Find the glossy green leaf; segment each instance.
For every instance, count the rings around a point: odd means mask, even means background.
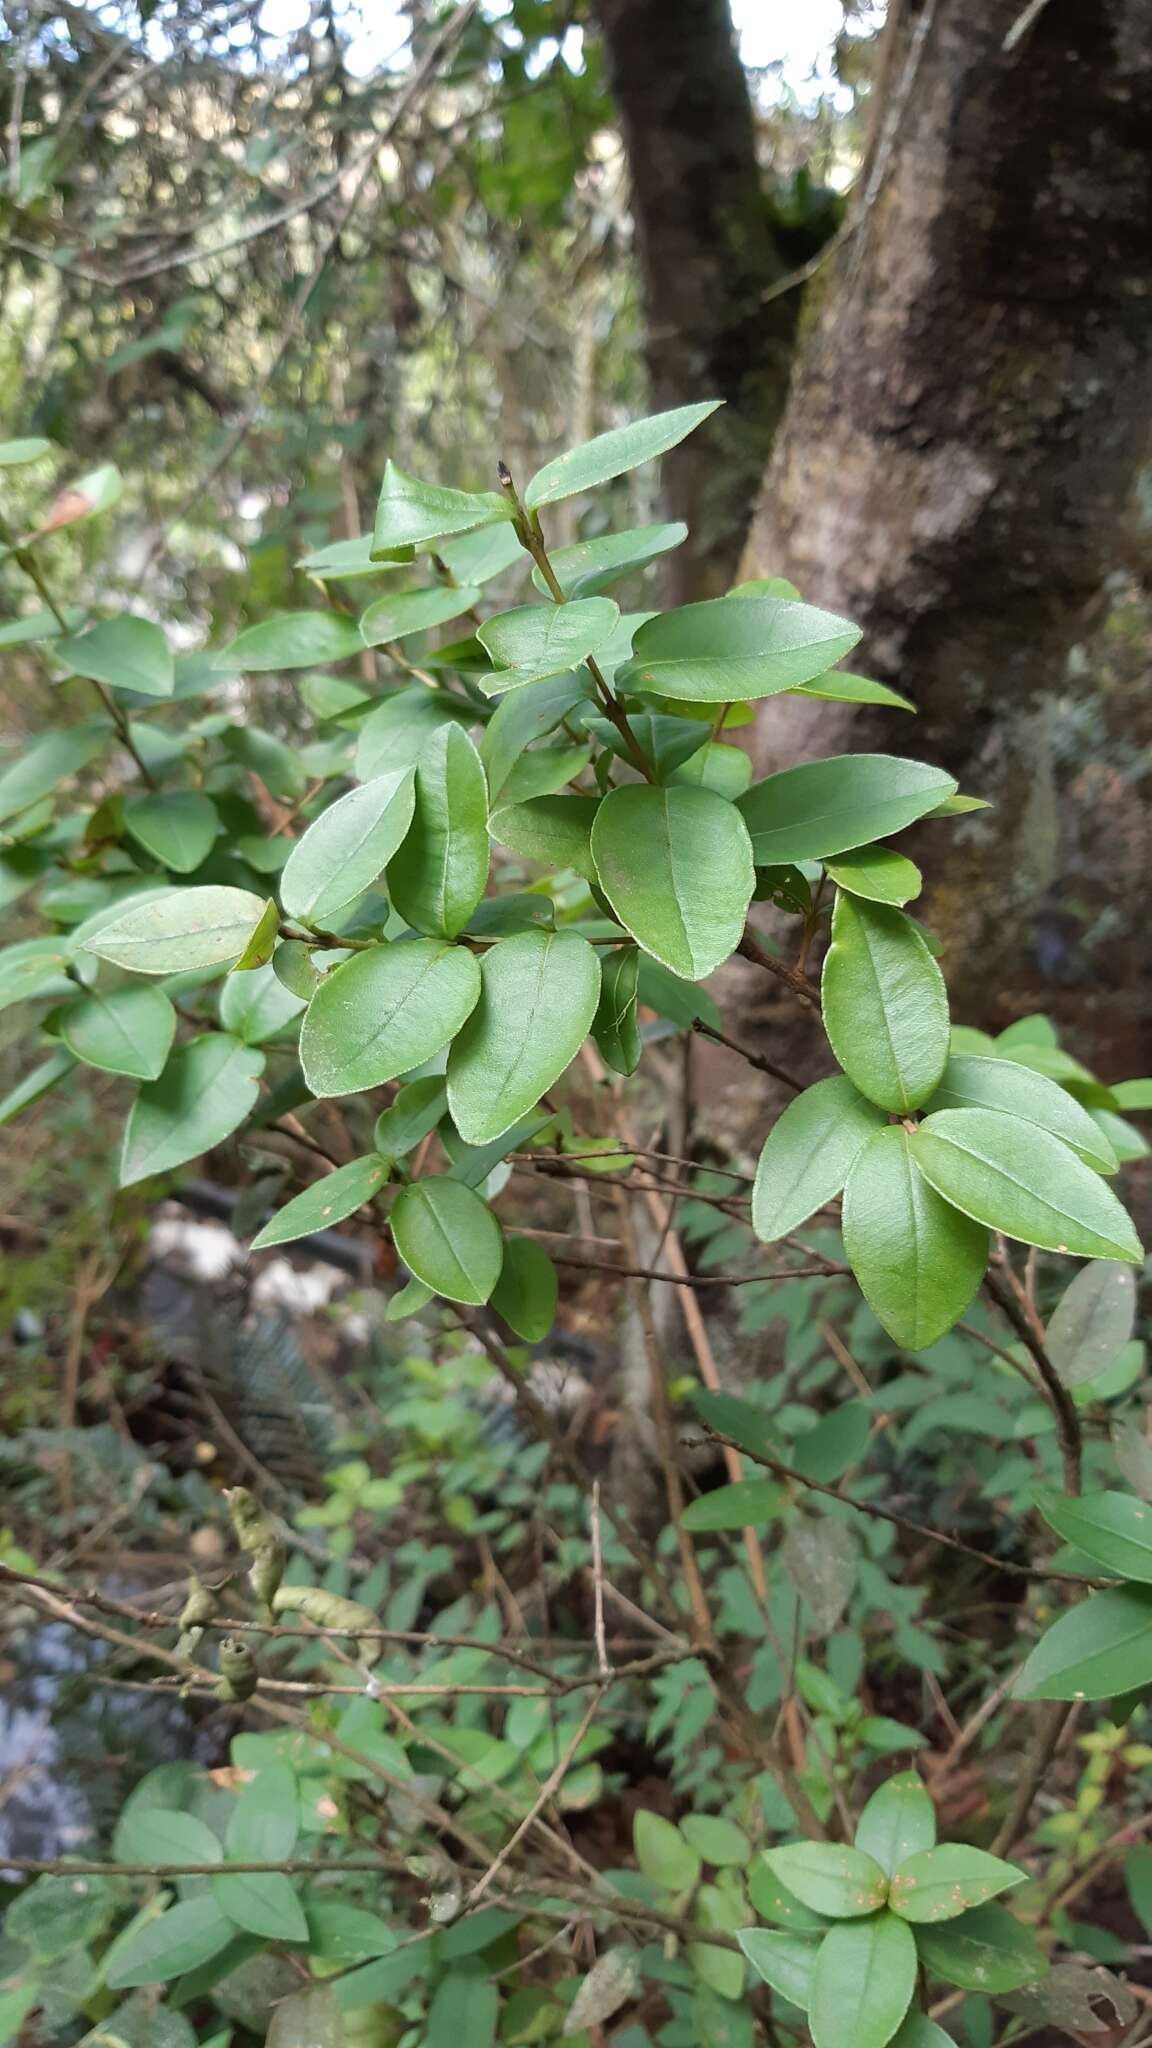
[[[1016,1691],[1022,1699],[1108,1699],[1152,1684],[1152,1586],[1134,1585],[1100,1592],[1063,1614],[1034,1647],[1017,1680]]]
[[[821,1942],[812,1974],[808,2012],[814,2048],[886,2048],[907,2012],[915,1989],[917,1972],[917,1947],[911,1929],[892,1913],[882,1912],[867,1920],[833,1928]]]
[[[364,644],[356,621],[334,611],[311,610],[281,614],[246,629],[214,657],[214,667],[235,672],[278,671],[342,661],[363,652]]]
[[[470,531],[447,541],[437,549],[437,555],[458,583],[473,586],[482,586],[516,565],[527,572],[529,560],[511,523],[505,520],[495,524]]]
[[[161,990],[144,986],[106,993],[94,991],[66,1010],[61,1018],[61,1037],[68,1048],[86,1064],[113,1073],[154,1081],[164,1068],[174,1039],[177,1013]]]
[[[801,1842],[765,1851],[763,1861],[786,1889],[814,1911],[835,1920],[874,1914],[884,1903],[888,1887],[885,1873],[870,1855],[850,1846],[816,1842]]]
[[[979,1221],[1025,1243],[1085,1257],[1114,1258],[1140,1263],[1144,1256],[1128,1216],[1105,1183],[1057,1138],[1014,1116],[995,1110],[974,1109],[938,1112],[926,1118],[910,1142],[915,1163],[947,1201]]]
[[[554,730],[586,697],[592,686],[584,670],[556,677],[525,692],[514,692],[500,700],[481,740],[480,753],[487,773],[491,802],[496,805],[504,793],[514,767],[530,744]]]
[[[755,700],[782,692],[821,674],[860,639],[860,629],[844,619],[809,606],[779,598],[743,599],[726,598],[691,604],[653,618],[639,628],[633,639],[633,657],[617,675],[617,689],[703,703]]]
[[[311,1185],[276,1213],[252,1241],[251,1250],[256,1251],[298,1239],[332,1227],[352,1214],[372,1198],[389,1179],[389,1161],[377,1155],[355,1160],[336,1169]]]
[[[761,1151],[752,1196],[752,1226],[760,1241],[771,1243],[787,1235],[841,1193],[858,1154],[885,1122],[883,1111],[862,1096],[845,1074],[816,1082],[789,1104],[775,1123]]]
[[[281,1035],[305,1007],[305,999],[289,988],[275,971],[274,963],[267,963],[260,968],[232,973],[223,984],[220,994],[219,1013],[223,1028],[246,1044],[259,1044]]]
[[[144,974],[168,974],[235,962],[245,951],[266,910],[264,900],[250,892],[232,887],[201,886],[161,891],[136,898],[82,942],[86,950],[121,967]]]
[[[606,533],[550,551],[551,567],[567,599],[576,599],[596,595],[668,551],[677,547],[687,538],[688,529],[683,523],[651,524],[626,531]],[[542,595],[551,595],[538,567],[533,569],[532,581]]]
[[[500,1278],[491,1296],[491,1306],[524,1342],[540,1342],[547,1336],[554,1323],[558,1298],[558,1276],[552,1260],[541,1245],[526,1237],[511,1237],[506,1240]]]
[[[1132,1337],[1136,1312],[1136,1281],[1131,1269],[1109,1260],[1092,1262],[1076,1275],[1055,1308],[1047,1327],[1046,1344],[1051,1361],[1066,1386],[1075,1387],[1094,1380],[1109,1367]]]
[[[310,1953],[327,1961],[355,1961],[391,1953],[397,1947],[398,1938],[389,1925],[377,1914],[321,1894],[309,1900],[306,1906]]]
[[[629,712],[628,725],[643,755],[656,768],[660,780],[670,779],[675,771],[700,752],[708,743],[708,725],[700,720],[692,720],[655,711],[633,710]],[[583,723],[586,730],[601,745],[631,766],[634,757],[622,735],[609,719],[584,713]]]
[[[510,770],[501,793],[503,807],[528,801],[536,797],[556,794],[576,778],[587,765],[591,750],[588,746],[570,747],[552,746],[535,748],[523,754]]]
[[[435,1075],[417,1079],[400,1088],[390,1106],[377,1119],[373,1140],[377,1151],[387,1159],[403,1159],[436,1128],[447,1111],[447,1089],[442,1077]]]
[[[412,819],[415,800],[413,768],[406,767],[361,784],[333,803],[305,832],[294,846],[283,871],[279,895],[286,914],[300,922],[321,927],[338,916],[379,877],[402,842]]]
[[[988,1230],[942,1198],[916,1167],[908,1131],[891,1123],[871,1137],[849,1172],[843,1203],[843,1232],[845,1248],[860,1288],[878,1320],[900,1346],[913,1351],[927,1348],[953,1326],[975,1296],[986,1269],[989,1249]]]
[[[71,949],[67,940],[52,936],[21,941],[0,951],[0,1011],[16,1003],[43,995],[69,993],[71,985],[65,976],[71,962]]]
[[[570,868],[587,879],[596,880],[596,870],[591,851],[591,832],[601,800],[594,796],[564,793],[533,798],[523,803],[502,807],[493,813],[489,828],[492,838],[505,847],[556,872]]]
[[[792,694],[824,701],[858,703],[881,705],[914,713],[917,707],[908,699],[890,687],[865,677],[837,670],[832,670],[805,684],[796,686]]]
[[[983,1108],[1003,1110],[1059,1138],[1098,1172],[1109,1174],[1116,1170],[1116,1160],[1108,1141],[1091,1116],[1059,1084],[1011,1060],[976,1052],[952,1053],[940,1083],[926,1107],[929,1112],[945,1109]]]
[[[242,952],[233,964],[232,973],[239,974],[258,971],[271,962],[277,949],[280,918],[279,908],[274,899],[268,898]]]
[[[854,1838],[855,1846],[871,1856],[889,1877],[911,1857],[932,1849],[936,1841],[936,1818],[933,1803],[916,1771],[906,1771],[889,1778],[868,1800],[860,1815]]]
[[[125,1126],[119,1185],[128,1186],[186,1163],[223,1142],[249,1115],[255,1103],[264,1055],[223,1033],[209,1033],[182,1045],[170,1058],[160,1078],[142,1085]]]
[[[158,1917],[144,1922],[130,1941],[116,1953],[107,1970],[107,1982],[113,1990],[169,1981],[201,1966],[223,1950],[234,1937],[235,1925],[209,1893],[172,1904]]]
[[[710,400],[668,410],[609,431],[563,453],[534,474],[522,495],[528,508],[537,508],[594,488],[649,461],[677,445],[720,406],[722,400]]]
[[[24,746],[0,768],[0,821],[6,821],[38,802],[57,788],[61,783],[105,753],[111,744],[114,730],[110,722],[102,721],[51,730]]]
[[[424,1063],[455,1037],[480,998],[481,972],[475,956],[463,948],[423,939],[386,944],[358,953],[326,975],[311,1002],[301,1029],[300,1054],[306,1082],[316,1096],[352,1094],[381,1084]]]
[[[1030,1983],[1043,1975],[1048,1963],[1031,1930],[1018,1923],[1006,1909],[993,1902],[966,1911],[958,1919],[917,1930],[916,1944],[928,1974],[971,1991],[993,1995]]]
[[[293,1884],[287,1876],[277,1872],[225,1872],[210,1879],[214,1902],[236,1928],[273,1940],[305,1943],[308,1938],[307,1920]]]
[[[153,698],[171,696],[175,681],[173,658],[161,628],[150,621],[125,614],[99,623],[76,637],[56,641],[52,653],[76,674],[112,687],[122,687]]]
[[[778,1518],[785,1504],[786,1496],[781,1486],[768,1479],[747,1479],[725,1484],[699,1496],[686,1507],[681,1518],[683,1527],[695,1532],[705,1532],[763,1526]]]
[[[370,533],[332,543],[301,558],[295,565],[300,571],[320,581],[346,581],[386,573],[393,568],[412,561],[416,552],[410,547],[400,547],[386,552],[374,559],[371,552],[373,538]]]
[[[415,766],[433,734],[441,727],[459,722],[459,712],[446,698],[418,684],[390,694],[377,705],[360,727],[355,760],[356,774],[364,783],[382,775]]]
[[[1152,1585],[1152,1508],[1142,1499],[1114,1491],[1103,1491],[1069,1499],[1047,1489],[1039,1489],[1035,1496],[1037,1508],[1063,1540],[1126,1580]]]
[[[948,1056],[949,1032],[947,997],[942,975],[918,930],[899,910],[860,902],[840,892],[832,920],[832,942],[825,961],[822,985],[825,1028],[838,1061],[863,1095],[890,1112],[907,1113],[928,1099],[941,1079]]]
[[[737,1930],[737,1938],[742,1952],[757,1975],[784,1999],[804,2011],[808,2009],[817,1945],[816,1940],[787,1932],[774,1932],[761,1928]]]
[[[592,1026],[592,1034],[602,1059],[614,1071],[627,1076],[636,1070],[642,1051],[642,1042],[637,1014],[640,954],[635,946],[625,946],[603,954],[601,958],[601,995]]]
[[[889,1908],[908,1922],[932,1924],[957,1918],[960,1914],[1025,1881],[1026,1872],[982,1850],[964,1844],[947,1844],[912,1853],[893,1874],[889,1892]]]
[[[368,607],[360,617],[360,630],[366,646],[373,647],[404,640],[408,636],[435,628],[461,616],[475,606],[481,595],[479,588],[440,585],[428,589],[409,591],[383,597]]]
[[[641,1808],[633,1817],[633,1843],[637,1861],[642,1872],[664,1891],[674,1894],[689,1891],[698,1881],[701,1874],[701,1858],[677,1826],[660,1815]]]
[[[500,1279],[505,1246],[499,1225],[491,1211],[475,1191],[452,1179],[430,1176],[403,1189],[393,1205],[390,1220],[397,1251],[413,1275],[446,1299],[471,1304],[487,1302]]]
[[[598,1004],[600,989],[599,963],[592,948],[574,932],[529,931],[500,941],[485,953],[480,967],[481,997],[451,1048],[447,1071],[449,1106],[459,1134],[470,1144],[483,1145],[510,1129],[563,1073],[587,1036]]]
[[[738,798],[747,788],[751,780],[752,764],[749,756],[738,745],[710,742],[695,751],[685,765],[677,770],[673,779],[678,782],[706,787],[731,800]]]
[[[1094,1108],[1089,1113],[1104,1142],[1111,1150],[1119,1164],[1128,1164],[1149,1157],[1150,1148],[1142,1133],[1129,1121],[1109,1110]]]
[[[733,953],[741,936],[755,878],[746,831],[735,807],[711,791],[678,785],[668,788],[632,785],[612,790],[599,806],[592,832],[592,852],[601,886],[620,920],[645,950],[682,978],[701,981]]]
[[[752,838],[758,866],[829,857],[893,834],[915,821],[956,788],[953,778],[926,764],[886,755],[860,754],[834,757],[785,770],[754,785],[739,801]]]
[[[210,799],[197,791],[168,791],[161,794],[131,799],[124,806],[124,828],[127,834],[164,866],[178,873],[191,873],[206,858],[222,829],[219,815]]]
[[[501,496],[493,492],[469,493],[427,483],[403,471],[391,460],[386,465],[375,516],[372,546],[372,556],[385,556],[398,547],[421,547],[424,543],[508,518],[510,508]]]
[[[922,876],[914,864],[903,855],[888,847],[876,845],[847,850],[829,859],[826,864],[828,876],[840,888],[869,901],[901,907],[916,897],[922,888]]]
[[[532,604],[495,616],[478,628],[477,636],[494,663],[494,672],[480,679],[482,688],[491,696],[569,672],[579,666],[608,639],[620,615],[614,601],[601,597],[554,605]]]
[[[415,805],[411,827],[389,867],[388,886],[396,909],[410,926],[429,935],[455,937],[463,930],[485,891],[489,867],[487,788],[482,763],[468,734],[457,724],[445,724],[432,734],[423,747],[415,772]]]

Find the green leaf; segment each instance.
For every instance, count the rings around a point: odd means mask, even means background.
[[[955,2048],[953,2038],[934,2022],[922,2014],[913,2012],[906,2019],[892,2040],[891,2048]]]
[[[692,1405],[706,1425],[722,1436],[728,1437],[742,1449],[752,1454],[764,1454],[784,1459],[784,1449],[773,1427],[773,1418],[759,1408],[732,1395],[693,1388],[689,1396]]]
[[[61,783],[108,751],[114,730],[110,723],[102,721],[52,730],[25,746],[0,771],[0,821],[7,820],[37,803]]]
[[[437,549],[438,556],[458,583],[473,586],[483,586],[515,565],[527,570],[529,560],[512,525],[506,520],[496,524],[471,531],[448,541]]]
[[[752,1853],[750,1841],[744,1830],[726,1818],[704,1814],[693,1814],[685,1817],[680,1824],[681,1831],[705,1862],[719,1868],[734,1866],[742,1868],[750,1862]]]
[[[346,581],[377,575],[414,560],[415,550],[410,547],[400,547],[386,552],[374,559],[371,552],[373,541],[371,533],[332,543],[307,555],[296,562],[296,569],[321,581]]]
[[[283,614],[248,628],[214,657],[214,667],[235,672],[276,671],[336,663],[363,652],[364,644],[356,621],[334,611],[310,610]]]
[[[803,604],[779,598],[746,599],[728,598],[691,604],[653,618],[636,630],[632,658],[616,676],[618,690],[702,703],[760,700],[813,679],[858,642],[861,630],[844,619]]]
[[[176,1864],[220,1864],[224,1858],[219,1838],[206,1823],[190,1813],[148,1804],[131,1815],[126,1840],[128,1845],[119,1852],[128,1861],[161,1865]]]
[[[356,774],[363,783],[384,773],[415,766],[432,735],[443,726],[459,722],[460,714],[445,697],[419,684],[390,694],[382,700],[360,726],[355,761]]]
[[[259,1044],[282,1033],[305,1006],[305,1000],[282,981],[273,963],[267,963],[260,968],[232,973],[224,983],[220,993],[219,1014],[223,1028],[246,1044]]]
[[[33,462],[52,452],[52,443],[42,437],[25,437],[6,440],[0,444],[0,467],[16,466]]]
[[[525,692],[511,694],[500,700],[484,734],[479,751],[487,773],[491,802],[496,805],[504,791],[514,767],[528,746],[554,729],[588,694],[592,684],[585,671],[556,677]]]
[[[370,1200],[389,1179],[389,1161],[377,1155],[355,1160],[336,1169],[311,1185],[276,1213],[252,1241],[251,1250],[255,1251],[301,1238],[332,1227],[352,1214]]]
[[[975,1296],[987,1266],[989,1242],[987,1230],[944,1200],[916,1168],[909,1131],[889,1124],[872,1136],[852,1167],[844,1194],[842,1224],[845,1249],[860,1288],[877,1319],[900,1346],[911,1351],[926,1349],[951,1328]]]
[[[157,1918],[145,1922],[122,1949],[117,1945],[117,1954],[107,1970],[107,1983],[113,1990],[168,1981],[208,1962],[231,1942],[236,1927],[208,1892],[170,1906]]]
[[[502,497],[494,492],[470,493],[425,483],[402,470],[390,460],[386,465],[376,511],[371,553],[377,558],[399,547],[419,547],[431,540],[465,532],[510,517],[510,507]]]
[[[317,1097],[352,1094],[377,1086],[424,1063],[455,1037],[480,998],[481,974],[477,959],[466,949],[423,939],[382,945],[358,953],[325,976],[310,1004],[301,1029],[300,1054],[306,1082]]]
[[[504,806],[528,801],[538,796],[555,794],[576,778],[588,764],[591,750],[587,746],[572,747],[541,747],[525,753],[509,772],[501,793]]]
[[[1104,1699],[1134,1691],[1152,1683],[1152,1587],[1137,1585],[1101,1591],[1062,1615],[1033,1649],[1016,1681],[1016,1692],[1020,1698],[1061,1700]]]
[[[558,605],[529,605],[492,617],[477,629],[477,636],[495,664],[494,673],[480,678],[481,686],[489,696],[555,677],[577,668],[609,638],[619,618],[619,608],[608,598],[591,598]]]
[[[939,1083],[948,1057],[949,1031],[947,998],[942,975],[919,931],[902,913],[882,906],[861,903],[840,891],[832,919],[832,941],[824,965],[822,985],[825,1027],[837,1059],[864,1096],[893,1113],[906,1113],[924,1103]]]
[[[855,1834],[855,1846],[871,1856],[889,1877],[910,1857],[932,1849],[936,1841],[936,1819],[933,1803],[915,1771],[896,1774],[877,1789],[861,1812]]]
[[[1046,1346],[1053,1365],[1066,1386],[1073,1387],[1094,1380],[1107,1369],[1132,1337],[1136,1312],[1136,1282],[1131,1270],[1112,1261],[1093,1261],[1077,1274],[1061,1298],[1047,1326]]]
[[[952,1919],[1026,1880],[1026,1872],[980,1849],[960,1844],[948,1844],[914,1853],[903,1862],[892,1877],[889,1893],[889,1908],[905,1920],[915,1923],[936,1923]]]
[[[814,1911],[834,1920],[854,1918],[875,1913],[884,1903],[888,1887],[885,1873],[871,1856],[853,1847],[815,1842],[801,1842],[765,1851],[763,1861],[786,1889]]]
[[[494,2048],[499,2002],[499,1987],[487,1971],[463,1969],[449,1972],[441,1978],[431,2002],[422,2039],[422,2048]]]
[[[529,931],[500,941],[485,952],[480,970],[482,988],[479,1002],[453,1044],[447,1070],[449,1104],[455,1125],[468,1144],[483,1145],[512,1127],[568,1067],[589,1031],[600,996],[600,966],[592,948],[574,932]]]
[[[1141,1111],[1152,1109],[1152,1078],[1138,1078],[1119,1082],[1114,1085],[1112,1091],[1121,1110]]]
[[[871,1432],[872,1416],[867,1404],[860,1401],[847,1401],[822,1418],[818,1424],[799,1438],[790,1461],[807,1478],[822,1484],[829,1484],[837,1480],[862,1457],[867,1448]]]
[[[130,799],[124,806],[124,828],[127,834],[164,866],[177,873],[189,873],[196,869],[207,856],[223,827],[215,806],[209,798],[196,791],[167,791],[161,794]]]
[[[598,809],[592,833],[592,852],[601,885],[617,916],[641,946],[674,973],[688,980],[702,980],[731,955],[741,938],[754,881],[751,851],[737,808],[709,790],[683,786],[663,788],[632,784],[609,792]]]
[[[8,1902],[5,1917],[5,1934],[11,1942],[27,1946],[38,1961],[52,1962],[75,1953],[105,1929],[114,1909],[115,1898],[106,1880],[78,1872],[69,1872],[66,1863],[59,1874],[41,1877]],[[6,1956],[4,1976],[9,1976],[10,1962]]]
[[[361,784],[333,803],[306,831],[294,846],[283,871],[280,894],[285,913],[302,923],[324,927],[372,885],[400,846],[412,820],[415,800],[413,768],[407,767]]]
[[[911,1929],[892,1913],[884,1912],[857,1924],[834,1927],[823,1939],[815,1963],[810,1990],[809,2022],[815,2048],[886,2048],[907,2012],[915,1989],[917,1972],[917,1947]]]
[[[55,642],[52,655],[67,664],[75,674],[112,687],[122,687],[150,697],[171,697],[175,682],[173,658],[161,628],[149,621],[126,614],[97,624],[79,636]]]
[[[752,766],[750,758],[738,745],[710,742],[695,751],[685,765],[677,770],[673,779],[678,782],[698,785],[711,789],[730,800],[735,800],[746,790],[751,780]]]
[[[1152,1585],[1152,1509],[1143,1500],[1114,1491],[1102,1491],[1069,1500],[1047,1489],[1039,1489],[1034,1496],[1039,1511],[1065,1542],[1075,1545],[1084,1554],[1127,1580]]]
[[[0,622],[0,648],[23,644],[29,644],[58,638],[71,627],[82,622],[85,613],[78,607],[69,607],[62,611],[60,617],[50,610],[39,610]]]
[[[897,906],[904,905],[919,894],[922,886],[922,875],[914,864],[904,856],[885,846],[868,846],[845,851],[826,862],[827,873],[839,888],[870,901]]]
[[[954,1053],[947,1063],[941,1083],[926,1106],[929,1112],[945,1109],[982,1108],[1003,1110],[1050,1133],[1071,1147],[1086,1164],[1107,1175],[1117,1170],[1113,1150],[1093,1119],[1059,1084],[1009,1059],[975,1053]]]
[[[46,937],[22,941],[0,951],[0,1011],[19,1001],[32,999],[39,995],[69,992],[71,984],[63,978],[71,963],[71,951],[67,940]]]
[[[798,687],[791,693],[824,701],[860,703],[882,705],[915,713],[916,707],[910,700],[888,686],[858,675],[837,670],[833,670]]]
[[[429,589],[415,590],[383,597],[368,607],[360,618],[360,631],[366,646],[374,647],[400,641],[412,635],[433,629],[466,613],[480,600],[480,589],[440,585]]]
[[[591,834],[601,799],[577,793],[535,797],[525,802],[500,808],[493,813],[489,828],[492,837],[501,845],[555,871],[570,868],[587,879],[596,881],[596,869],[591,850]]]
[[[642,1041],[637,1016],[640,953],[635,946],[623,946],[601,956],[601,996],[592,1026],[592,1034],[602,1058],[612,1070],[626,1076],[635,1071],[642,1053]]]
[[[929,1974],[968,1990],[992,1995],[1031,1983],[1044,1974],[1047,1960],[1031,1931],[1015,1920],[1003,1907],[991,1902],[968,1911],[954,1921],[920,1928],[915,1940],[922,1960]]]
[[[272,2012],[263,2048],[353,2048],[355,2038],[351,2031],[351,2019],[346,2029],[335,1987],[313,1983],[281,1999]],[[377,2037],[386,2048],[393,2037],[388,2031]],[[363,2048],[374,2048],[373,2036],[363,2035]]]
[[[307,1942],[308,1937],[307,1920],[293,1885],[287,1876],[278,1872],[224,1872],[210,1880],[215,1904],[237,1928],[277,1941]]]
[[[805,1602],[811,1632],[825,1639],[840,1618],[857,1583],[860,1559],[859,1544],[851,1528],[827,1518],[802,1514],[788,1524],[778,1555],[797,1598]]]
[[[345,1904],[334,1898],[319,1895],[306,1904],[310,1954],[332,1961],[355,1961],[391,1953],[397,1947],[398,1937],[381,1917],[360,1907]]]
[[[1141,1132],[1129,1121],[1106,1109],[1094,1108],[1089,1113],[1104,1142],[1110,1149],[1120,1165],[1133,1163],[1149,1156],[1150,1149]]]
[[[244,953],[264,914],[265,902],[247,890],[217,886],[200,886],[162,891],[132,900],[117,915],[82,942],[85,950],[133,972],[161,975],[234,962]]]
[[[688,527],[679,522],[649,525],[625,531],[604,534],[550,551],[551,567],[567,599],[577,599],[597,595],[622,578],[640,569],[662,554],[679,546],[687,537]],[[551,594],[537,566],[532,573],[533,583],[543,596]]]
[[[404,1158],[436,1128],[447,1110],[447,1091],[442,1076],[435,1075],[414,1080],[399,1089],[391,1105],[377,1119],[374,1134],[375,1149],[384,1157],[391,1160]]]
[[[643,1874],[664,1891],[675,1894],[689,1891],[698,1883],[701,1873],[701,1858],[677,1826],[659,1814],[640,1808],[635,1814],[633,1824],[633,1840],[636,1859]]]
[[[870,1139],[884,1124],[884,1112],[861,1095],[845,1074],[816,1082],[788,1105],[771,1130],[760,1155],[752,1196],[752,1225],[758,1239],[769,1244],[783,1238],[841,1193],[853,1164]]]
[[[660,780],[669,779],[675,771],[706,747],[709,729],[707,723],[661,712],[631,710],[628,716],[628,724],[643,754],[655,766]],[[583,723],[586,731],[618,758],[632,765],[632,755],[620,732],[608,719],[584,713]]]
[[[270,1762],[261,1766],[254,1777],[241,1787],[227,1826],[226,1849],[229,1860],[249,1862],[277,1862],[289,1859],[297,1842],[300,1818],[300,1792],[295,1772],[286,1762]]]
[[[785,1503],[784,1488],[770,1480],[751,1479],[728,1483],[703,1494],[687,1506],[681,1518],[683,1527],[693,1532],[707,1532],[765,1525],[778,1517]]]
[[[61,1037],[70,1050],[86,1064],[106,1071],[152,1081],[162,1073],[173,1043],[177,1018],[170,1000],[158,989],[138,986],[109,993],[93,992],[67,1008],[61,1019]]]
[[[592,489],[653,459],[675,446],[721,406],[722,400],[700,402],[655,414],[609,431],[560,455],[533,475],[523,494],[525,506],[534,509]]]
[[[504,1245],[499,1223],[477,1193],[460,1182],[432,1175],[403,1189],[392,1207],[390,1221],[397,1251],[413,1275],[446,1299],[477,1305],[488,1301],[499,1280],[504,1256]]]
[[[13,1121],[43,1096],[59,1084],[74,1069],[75,1061],[69,1052],[58,1052],[47,1059],[17,1082],[0,1099],[0,1129]]]
[[[752,837],[757,866],[832,856],[897,832],[925,814],[957,785],[944,771],[920,762],[885,755],[860,754],[834,757],[785,770],[754,785],[738,802]]]
[[[433,936],[457,937],[485,893],[489,867],[487,790],[482,762],[468,734],[457,724],[445,724],[431,735],[420,754],[415,776],[415,805],[412,824],[389,869],[388,884],[395,908],[410,926]]]
[[[737,1939],[748,1962],[760,1978],[782,1997],[802,2010],[807,2011],[811,1993],[812,1977],[817,1951],[817,1941],[786,1932],[771,1932],[761,1928],[737,1930]]]
[[[240,955],[233,964],[231,972],[240,974],[258,971],[271,962],[277,949],[280,918],[279,908],[274,899],[267,898],[259,919]]]
[[[500,1277],[491,1297],[491,1306],[524,1342],[540,1342],[547,1336],[554,1323],[558,1298],[558,1278],[552,1260],[542,1246],[528,1238],[513,1237],[506,1240]]]
[[[254,1107],[264,1055],[225,1034],[210,1033],[191,1041],[174,1052],[160,1078],[142,1085],[125,1126],[119,1185],[128,1186],[183,1164],[220,1144],[244,1121]]]
[[[300,751],[276,736],[252,724],[229,726],[220,736],[221,745],[229,755],[262,781],[273,795],[283,800],[295,800],[304,794],[307,777]]]
[[[1109,1188],[1058,1139],[1019,1118],[994,1110],[973,1109],[932,1113],[910,1141],[915,1162],[944,1198],[972,1217],[1023,1242],[1074,1255],[1141,1262],[1143,1254],[1129,1218]]]

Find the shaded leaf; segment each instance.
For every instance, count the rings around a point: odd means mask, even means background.
[[[247,1118],[255,1102],[264,1061],[261,1053],[222,1033],[211,1033],[192,1040],[172,1054],[160,1078],[142,1085],[125,1126],[119,1184],[126,1187],[179,1166],[220,1144]]]
[[[477,1305],[489,1299],[500,1277],[504,1253],[502,1233],[494,1215],[477,1194],[461,1182],[431,1175],[403,1189],[392,1207],[390,1222],[398,1253],[413,1275],[446,1299]]]
[[[752,1226],[758,1238],[771,1243],[790,1233],[842,1191],[853,1164],[872,1135],[884,1126],[884,1111],[861,1095],[845,1074],[814,1083],[787,1106],[771,1130],[760,1155],[752,1196]]]
[[[942,1198],[916,1167],[908,1131],[892,1124],[873,1135],[853,1165],[844,1194],[843,1229],[845,1249],[862,1293],[883,1327],[904,1348],[916,1351],[932,1345],[957,1321],[977,1293],[988,1262],[989,1232]]]

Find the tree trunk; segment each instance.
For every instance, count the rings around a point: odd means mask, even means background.
[[[1055,718],[1071,655],[1106,608],[1106,582],[1134,558],[1134,501],[1152,420],[1152,6],[1144,0],[1049,0],[1009,49],[1022,0],[928,0],[919,13],[895,0],[885,92],[853,229],[839,251],[792,392],[745,558],[745,574],[787,574],[810,600],[850,616],[865,628],[860,652],[847,665],[899,686],[920,714],[836,711],[802,699],[765,706],[758,742],[763,770],[799,756],[862,748],[889,749],[938,761],[998,808],[963,822],[925,912],[947,943],[950,975],[976,1004],[1010,959],[1027,975],[1090,976],[1066,893],[1096,886],[1067,835],[1076,807],[1056,803]],[[1128,838],[1113,910],[1131,920],[1140,849]],[[1138,813],[1114,777],[1117,836]],[[917,853],[948,844],[936,825],[917,833]],[[1113,955],[1113,977],[1132,973],[1132,961]]]
[[[667,516],[690,521],[690,542],[669,559],[670,602],[722,593],[738,563],[758,485],[785,402],[795,332],[796,294],[764,303],[765,290],[785,272],[758,166],[753,113],[745,74],[736,48],[727,0],[595,0],[627,151],[646,318],[646,349],[653,411],[713,396],[726,400],[724,409],[664,461]]]

